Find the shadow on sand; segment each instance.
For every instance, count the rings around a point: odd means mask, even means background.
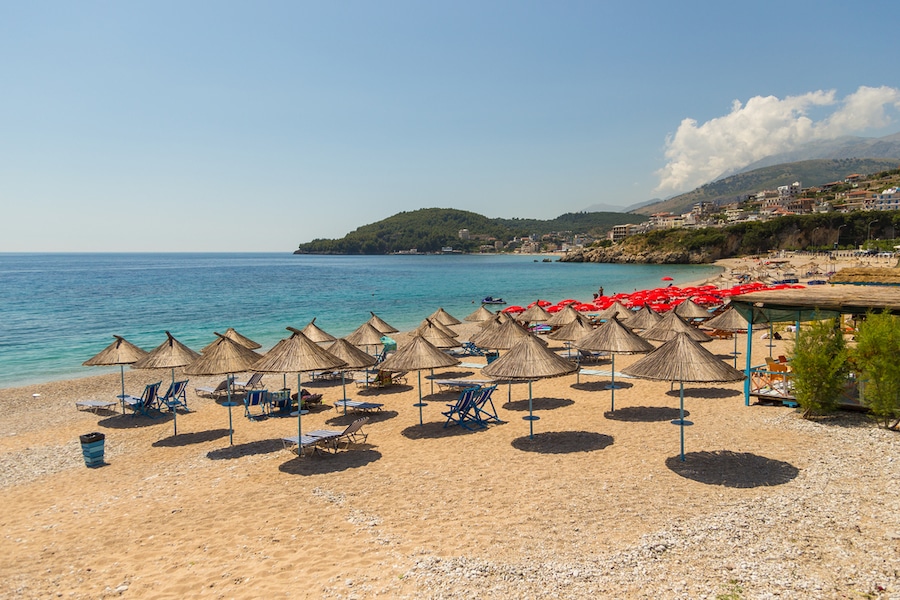
[[[134,429],[169,423],[172,419],[171,413],[158,413],[154,412],[152,418],[142,415],[120,414],[98,421],[97,425],[103,427],[114,429]]]
[[[414,389],[414,386],[402,384],[379,388],[374,386],[367,388],[364,387],[357,390],[356,394],[360,396],[371,397],[376,397],[384,395],[390,395],[404,393]],[[423,381],[423,393],[426,386]]]
[[[675,473],[681,476],[701,483],[736,488],[750,488],[785,484],[798,476],[799,470],[789,463],[749,453],[740,453],[725,450],[713,452],[694,452],[685,454],[685,461],[681,461],[679,455],[666,459],[666,466]]]
[[[212,460],[229,460],[252,455],[256,455],[269,454],[284,449],[284,443],[279,439],[267,439],[226,447],[208,452],[206,457]]]
[[[444,422],[426,422],[422,425],[413,425],[406,428],[401,431],[401,435],[411,440],[426,439],[436,439],[453,437],[477,433],[481,431],[486,431],[491,427],[485,428],[479,428],[473,425],[473,430],[466,429],[458,425],[449,425],[444,428]]]
[[[739,390],[723,388],[685,388],[684,393],[685,398],[702,398],[707,399],[730,398],[740,396],[744,393]],[[676,389],[665,392],[668,397],[680,398],[680,389]]]
[[[153,447],[181,447],[189,445],[207,442],[229,436],[229,429],[216,429],[213,430],[180,434],[161,439],[152,444]]]
[[[362,444],[336,454],[317,452],[301,457],[296,457],[280,465],[279,471],[289,474],[307,476],[339,472],[368,465],[380,459],[383,454],[373,449],[370,445]]]
[[[678,408],[662,407],[651,407],[637,406],[621,408],[614,411],[605,411],[604,417],[611,420],[630,422],[649,422],[668,421],[680,418],[680,412]],[[684,414],[686,418],[690,413],[686,409]]]
[[[515,448],[522,451],[533,452],[545,454],[564,454],[580,452],[590,452],[604,449],[614,443],[614,438],[608,435],[593,432],[579,431],[565,431],[561,432],[549,432],[536,434],[531,438],[527,436],[514,439],[510,444]]]
[[[339,416],[332,417],[327,420],[325,424],[339,426],[347,426],[357,419],[365,416],[369,418],[368,424],[379,423],[397,417],[399,413],[396,411],[374,411],[370,412],[358,411],[349,411],[344,415],[341,408],[337,408]]]
[[[568,406],[573,405],[574,401],[570,399],[540,397],[532,399],[532,407],[534,411],[543,410],[551,410]],[[503,403],[502,408],[513,411],[518,411],[529,412],[529,401],[527,399]]]

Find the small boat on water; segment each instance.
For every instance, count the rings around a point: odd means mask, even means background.
[[[482,299],[481,304],[507,304],[502,298],[495,298],[491,296],[487,296]]]

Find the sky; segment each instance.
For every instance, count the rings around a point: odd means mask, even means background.
[[[431,207],[466,209],[490,217],[550,218],[595,206],[621,207],[686,191],[759,159],[812,141],[847,135],[874,137],[900,132],[900,74],[895,26],[900,19],[900,3],[890,1],[671,2],[381,1],[33,1],[0,0],[0,252],[289,251],[314,238],[334,238],[402,211]]]

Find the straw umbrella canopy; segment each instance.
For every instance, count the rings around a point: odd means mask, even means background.
[[[678,333],[684,333],[693,340],[701,343],[711,341],[713,338],[704,332],[685,323],[684,320],[675,313],[671,311],[654,326],[641,332],[639,335],[645,339],[657,341],[668,341],[674,339]]]
[[[559,356],[546,348],[536,337],[530,335],[522,339],[503,356],[482,369],[482,373],[490,377],[513,380],[527,380],[529,385],[529,415],[523,419],[529,421],[530,431],[529,437],[533,437],[533,422],[540,418],[533,415],[533,404],[532,383],[534,379],[560,376],[574,372],[577,368],[576,364]]]
[[[242,335],[233,328],[229,327],[223,335],[244,346],[252,350],[255,350],[261,348],[260,344]],[[212,342],[201,349],[201,353],[205,352],[218,342],[218,337]]]
[[[441,307],[433,313],[427,319],[445,326],[456,325],[461,324],[461,322],[447,312]]]
[[[732,307],[730,307],[723,312],[702,325],[709,328],[730,331],[735,333],[747,331],[749,323],[739,312]],[[735,334],[734,339],[734,349],[732,353],[734,360],[734,367],[736,368],[737,357],[739,354],[737,350],[737,337]],[[765,328],[765,324],[754,324],[755,329]]]
[[[579,319],[587,321],[587,317],[575,310],[571,304],[567,305],[561,310],[552,315],[546,322],[546,324],[554,327],[567,325],[573,321]]]
[[[319,328],[315,323],[316,318],[313,318],[301,331],[305,336],[315,343],[321,343],[334,342],[337,338]],[[289,328],[289,330],[294,331],[293,329]]]
[[[377,316],[374,312],[370,311],[371,316],[367,323],[371,325],[383,335],[393,333],[397,333],[399,330],[395,328]],[[353,344],[357,346],[361,344]]]
[[[640,329],[645,330],[652,327],[662,320],[661,316],[650,308],[649,306],[645,305],[636,313],[634,313],[622,322],[623,324],[631,329]]]
[[[482,305],[472,313],[465,317],[463,321],[472,322],[481,322],[489,320],[493,318],[496,315]]]
[[[704,319],[709,318],[710,314],[708,310],[695,303],[692,299],[689,299],[677,305],[674,312],[684,319]]]
[[[415,405],[419,408],[420,418],[420,425],[423,425],[423,408],[426,404],[422,400],[421,371],[425,369],[431,369],[447,367],[458,365],[460,361],[437,348],[422,336],[416,334],[411,342],[405,345],[379,365],[380,370],[398,372],[417,371],[418,381],[419,402]]]
[[[160,369],[167,368],[171,369],[172,382],[173,388],[175,383],[174,368],[188,366],[202,355],[187,347],[172,336],[170,332],[165,331],[167,338],[164,342],[141,359],[133,364],[131,368],[142,369]],[[174,434],[177,435],[177,411],[172,409]]]
[[[233,445],[233,430],[232,407],[236,404],[232,401],[231,374],[247,371],[261,357],[258,353],[217,332],[218,340],[205,352],[184,368],[185,373],[193,375],[227,375],[227,403],[229,418],[229,442]]]
[[[441,349],[457,347],[462,345],[453,337],[457,335],[446,327],[442,326],[438,323],[433,321],[427,317],[420,326],[415,330],[414,334],[423,337],[436,347]]]
[[[614,411],[614,396],[616,387],[615,380],[615,355],[619,353],[626,354],[650,352],[654,350],[654,346],[644,339],[632,332],[618,321],[617,317],[613,316],[600,327],[578,341],[576,345],[579,349],[593,351],[609,352],[611,356],[611,382],[607,389],[611,389],[611,411]]]
[[[577,318],[566,324],[548,335],[548,338],[560,341],[565,341],[574,342],[579,340],[592,332],[593,328],[589,324],[588,319]]]
[[[614,317],[614,316],[624,318],[631,316],[634,313],[619,302],[619,301],[615,301],[610,306],[603,310],[598,314],[598,319],[605,320]]]
[[[376,346],[382,344],[381,337],[386,334],[378,330],[370,321],[365,323],[344,338],[354,346]]]
[[[681,460],[684,461],[684,427],[693,423],[684,420],[684,382],[720,383],[741,381],[745,378],[744,374],[722,361],[684,333],[678,333],[670,340],[651,353],[625,368],[623,372],[635,377],[646,379],[673,382],[678,381],[680,385],[680,419],[671,422],[680,426],[681,446]]]
[[[504,350],[509,349],[522,339],[526,337],[534,337],[528,331],[512,319],[508,319],[507,321],[492,329],[480,333],[473,337],[471,341],[479,347],[484,348],[500,350]]]
[[[120,369],[122,392],[121,396],[123,415],[125,410],[124,401],[125,394],[124,375],[124,365],[129,364],[133,364],[144,357],[149,353],[139,347],[129,342],[120,336],[114,335],[115,341],[93,357],[84,362],[82,366],[108,366],[119,365]]]
[[[297,373],[298,425],[298,444],[302,437],[302,424],[301,419],[303,412],[302,403],[301,372],[332,370],[344,367],[348,364],[343,360],[331,354],[306,337],[302,332],[294,331],[290,337],[280,342],[256,362],[252,366],[253,371],[275,373]]]
[[[529,308],[515,317],[518,320],[524,322],[544,322],[549,320],[553,316],[540,305],[540,301],[537,301]]]
[[[346,414],[346,400],[347,402],[345,379],[344,374],[345,370],[362,369],[367,369],[375,364],[376,359],[370,355],[360,350],[342,337],[328,347],[327,351],[332,355],[346,363],[341,369],[342,377],[342,386],[344,405],[344,414]]]

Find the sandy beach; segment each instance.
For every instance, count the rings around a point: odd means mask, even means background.
[[[234,407],[234,446],[228,444],[228,409],[195,394],[194,387],[217,384],[221,377],[191,377],[188,396],[190,413],[178,415],[176,437],[170,414],[152,419],[103,410],[98,414],[76,410],[76,400],[113,399],[120,389],[119,372],[93,376],[87,367],[83,378],[0,390],[0,495],[4,549],[0,567],[2,598],[533,598],[900,598],[900,500],[891,486],[900,476],[900,437],[851,412],[805,422],[792,408],[743,404],[742,384],[685,385],[685,407],[693,424],[685,433],[686,462],[679,461],[678,386],[623,378],[611,413],[607,376],[570,375],[534,382],[535,436],[529,439],[527,385],[500,386],[493,399],[504,422],[476,432],[445,426],[441,413],[457,396],[432,386],[423,372],[424,425],[419,426],[417,375],[410,372],[405,385],[370,392],[348,383],[348,397],[385,404],[364,428],[368,441],[333,454],[295,457],[280,440],[297,432],[297,419],[279,416],[252,422]],[[323,406],[303,417],[303,430],[344,428],[355,416],[333,407],[343,392],[338,381],[303,385],[323,396]],[[95,431],[106,434],[105,466],[90,470],[82,459],[78,435]],[[126,390],[136,394],[150,381],[168,381],[169,371],[126,371]],[[464,365],[438,371],[439,378],[479,378],[483,358],[467,357]],[[728,358],[734,342],[716,339],[705,347]],[[754,363],[761,363],[771,348],[755,336]],[[791,342],[788,335],[771,349],[773,355],[788,353]],[[640,357],[617,355],[616,372]],[[281,375],[266,375],[263,384],[281,388]],[[722,264],[740,269],[746,260]],[[608,360],[590,368],[610,369]]]

